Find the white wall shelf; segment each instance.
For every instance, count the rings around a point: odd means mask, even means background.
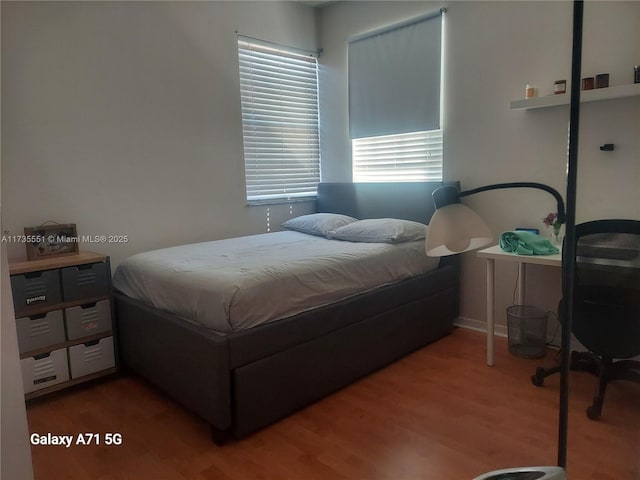
[[[640,84],[634,84],[622,85],[583,91],[581,93],[581,103],[636,96],[640,95]],[[570,104],[570,94],[568,90],[566,94],[554,94],[542,97],[537,97],[529,99],[516,100],[510,101],[510,109],[529,109],[544,108]]]

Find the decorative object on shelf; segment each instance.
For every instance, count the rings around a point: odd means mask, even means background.
[[[45,258],[53,258],[62,256],[78,254],[78,240],[76,228],[76,224],[60,224],[53,222],[45,222],[44,224],[34,227],[25,227],[24,230],[27,255],[27,260],[37,260]]]
[[[582,93],[580,99],[582,103],[640,96],[640,83],[629,83],[631,84],[609,86],[609,88],[591,89]],[[553,95],[553,94],[535,98],[511,100],[508,107],[513,110],[518,109],[524,109],[526,110],[560,106],[570,104],[570,95]],[[581,82],[579,80],[577,86],[580,87]]]
[[[558,221],[558,214],[554,212],[550,212],[547,216],[543,218],[543,223],[548,227],[546,228],[552,227],[552,241],[556,246],[560,246],[562,243],[561,228],[562,224]]]
[[[566,93],[566,80],[556,80],[554,84],[554,94],[562,94]]]
[[[582,79],[582,90],[590,90],[594,88],[594,77],[587,77]]]
[[[609,87],[609,76],[608,72],[603,74],[597,74],[595,78],[596,88],[605,88]]]
[[[526,85],[525,92],[525,98],[528,99],[536,97],[536,89],[534,86],[530,85]]]
[[[636,65],[634,67],[634,83],[640,83],[640,66]]]

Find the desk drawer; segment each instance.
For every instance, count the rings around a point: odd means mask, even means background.
[[[115,366],[114,346],[113,337],[106,337],[96,341],[69,347],[69,359],[71,374],[71,378],[77,378]]]
[[[44,314],[27,317],[19,318],[16,321],[17,332],[19,349],[20,353],[26,352],[40,348],[65,342],[65,331],[62,310],[54,310]]]
[[[11,285],[15,309],[19,312],[28,308],[52,305],[61,302],[61,290],[58,270],[46,270],[36,272],[14,275],[11,276]]]
[[[65,309],[67,336],[69,340],[74,340],[96,334],[111,330],[111,323],[110,300],[107,299],[90,304],[72,307]]]
[[[109,291],[107,264],[103,262],[61,268],[62,286],[65,301],[73,301],[108,295]]]
[[[69,374],[67,358],[67,351],[64,347],[63,349],[53,351],[46,354],[27,358],[21,360],[21,365],[23,380],[24,392],[28,393],[69,380]]]

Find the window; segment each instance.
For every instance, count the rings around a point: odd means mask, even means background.
[[[318,108],[317,59],[309,54],[305,55],[239,37],[238,43],[244,152],[247,200],[250,204],[271,203],[301,199],[315,196],[320,178]]]
[[[352,140],[353,182],[396,182],[419,181],[442,181],[442,130],[435,130],[391,135],[362,138]]]
[[[349,39],[349,125],[352,142],[353,182],[371,182],[433,181],[442,180],[443,158],[443,132],[441,126],[442,28],[442,12],[412,19],[374,32],[368,33]]]

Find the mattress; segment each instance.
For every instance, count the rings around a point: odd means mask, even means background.
[[[227,333],[244,330],[260,324],[284,318],[418,275],[437,268],[439,259],[424,255],[424,241],[393,244],[381,243],[362,243],[333,240],[291,231],[283,231],[186,245],[145,252],[132,256],[119,265],[113,277],[113,286],[122,293],[219,333]]]

